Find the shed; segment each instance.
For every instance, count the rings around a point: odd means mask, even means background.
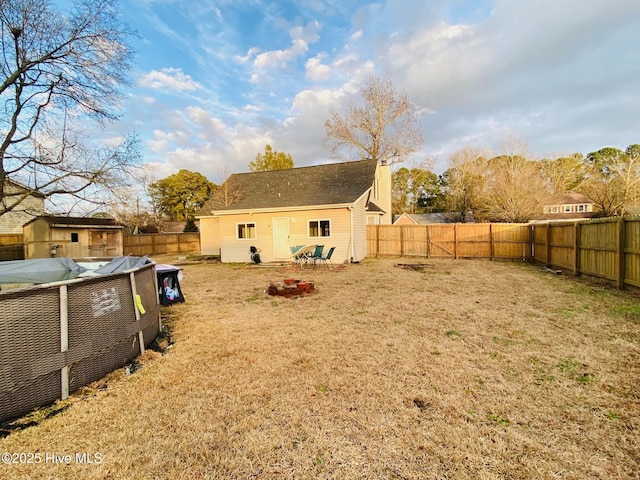
[[[49,216],[45,215],[34,218],[23,226],[23,234],[26,259],[54,257],[84,258],[89,257],[114,257],[123,255],[123,238],[124,226],[118,224],[114,219],[106,218],[94,218],[55,216]]]

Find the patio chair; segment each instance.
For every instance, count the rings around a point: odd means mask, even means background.
[[[333,266],[333,262],[332,264],[331,258],[336,247],[331,247],[326,255],[327,256],[321,256],[315,261],[319,261],[323,262],[326,267],[329,268],[328,261],[331,265],[332,268]]]
[[[323,254],[324,245],[316,245],[314,252],[310,255],[309,256],[309,261],[313,263],[314,269],[316,265],[316,262],[320,260],[322,258]]]

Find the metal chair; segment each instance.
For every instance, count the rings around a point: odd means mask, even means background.
[[[323,254],[324,245],[316,245],[315,249],[312,255],[309,256],[309,261],[313,263],[313,267],[315,268],[316,266],[316,262],[320,260],[322,258]]]
[[[332,264],[331,258],[336,247],[331,247],[326,255],[327,256],[321,256],[315,261],[319,261],[323,262],[326,267],[329,268],[329,266],[327,263],[328,261],[331,265],[332,268],[333,266],[333,262]]]

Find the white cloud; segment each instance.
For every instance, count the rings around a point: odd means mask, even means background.
[[[318,33],[320,29],[318,22],[313,21],[308,23],[305,27],[297,26],[290,29],[289,32],[292,42],[291,47],[287,49],[272,50],[257,54],[253,65],[258,68],[277,67],[281,66],[305,54],[308,50],[309,44],[317,42],[320,38]]]
[[[258,54],[261,50],[261,49],[257,47],[253,47],[248,50],[246,55],[244,56],[240,56],[236,55],[235,58],[238,62],[245,63]]]
[[[258,68],[262,68],[274,66],[280,66],[287,63],[293,59],[306,53],[308,49],[308,43],[302,39],[293,39],[291,48],[284,50],[274,50],[258,54],[253,64]]]
[[[321,63],[325,55],[319,55],[315,57],[308,59],[305,65],[306,71],[306,76],[310,79],[314,81],[323,81],[328,79],[330,75],[331,71],[330,67]]]
[[[534,152],[559,150],[588,152],[609,144],[623,148],[637,141],[637,112],[640,108],[640,57],[636,47],[640,41],[640,3],[635,0],[545,0],[533,1],[491,0],[491,5],[471,1],[477,9],[452,8],[450,2],[435,0],[431,2],[387,2],[359,7],[338,2],[325,2],[323,14],[317,14],[307,5],[298,9],[295,17],[270,17],[265,9],[262,23],[247,36],[227,13],[232,3],[218,4],[226,24],[200,22],[198,28],[208,29],[208,35],[183,36],[180,50],[195,58],[187,46],[207,60],[194,62],[208,67],[198,78],[207,78],[207,92],[180,68],[152,70],[140,83],[144,87],[182,92],[203,89],[188,97],[189,105],[169,103],[183,98],[158,97],[154,105],[147,105],[140,93],[131,114],[149,137],[150,161],[162,161],[175,168],[189,168],[201,172],[214,181],[221,166],[227,164],[232,172],[248,171],[247,165],[267,143],[292,155],[297,166],[327,161],[330,154],[322,149],[324,126],[330,107],[343,112],[351,102],[360,101],[360,91],[368,75],[389,72],[397,89],[405,91],[416,107],[425,139],[425,152],[438,158],[438,168],[443,169],[449,154],[468,143],[496,148],[507,133],[525,137]],[[259,39],[270,28],[289,28],[289,38],[275,48]],[[312,88],[313,82],[322,82],[323,89]]]
[[[143,76],[139,81],[139,86],[155,89],[164,89],[178,91],[194,91],[199,89],[202,87],[199,83],[194,81],[191,77],[183,72],[181,68],[164,68],[159,71],[154,70]]]

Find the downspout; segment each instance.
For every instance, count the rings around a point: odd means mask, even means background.
[[[356,256],[354,237],[354,226],[353,211],[353,207],[351,206],[346,208],[348,209],[350,216],[350,236],[351,250],[351,254],[350,263],[353,263]]]

